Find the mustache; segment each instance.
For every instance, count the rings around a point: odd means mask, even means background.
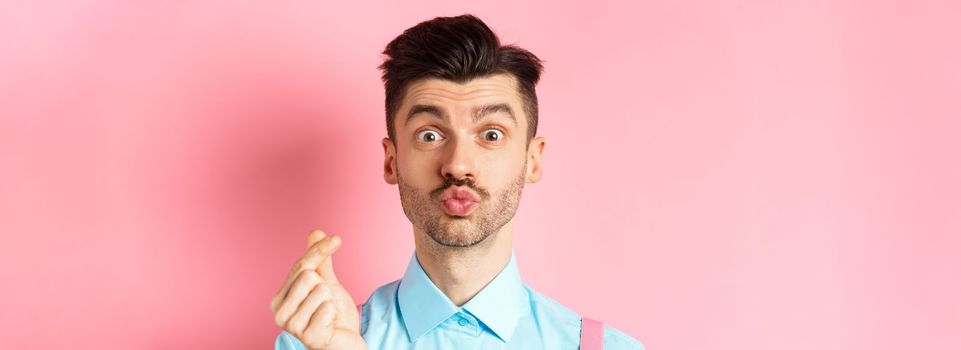
[[[484,189],[479,187],[469,178],[461,179],[449,178],[445,178],[444,183],[438,188],[432,191],[430,196],[435,197],[439,196],[441,192],[453,186],[464,186],[469,188],[478,194],[482,199],[486,199],[489,197],[489,193]]]

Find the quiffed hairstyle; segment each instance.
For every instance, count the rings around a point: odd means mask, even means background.
[[[385,88],[386,119],[388,136],[395,141],[394,119],[409,83],[425,78],[438,78],[465,84],[472,79],[500,73],[508,73],[516,78],[528,120],[528,142],[536,135],[538,111],[535,87],[543,69],[542,61],[529,51],[512,45],[501,46],[498,38],[488,26],[475,16],[469,14],[453,17],[438,17],[418,24],[406,30],[388,44],[383,52],[387,57],[379,67],[383,71],[382,78]]]

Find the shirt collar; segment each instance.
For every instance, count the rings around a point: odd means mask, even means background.
[[[445,296],[428,277],[416,257],[416,252],[412,257],[405,274],[400,283],[398,293],[398,302],[410,341],[414,342],[429,331],[462,309],[465,309],[487,326],[503,341],[509,341],[520,318],[529,312],[529,296],[521,281],[513,250],[509,262],[496,277],[469,301],[459,308]]]

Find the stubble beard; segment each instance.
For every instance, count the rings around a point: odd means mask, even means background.
[[[442,246],[454,248],[467,248],[475,246],[497,232],[513,218],[518,207],[525,182],[525,175],[523,171],[506,189],[492,196],[486,190],[477,187],[471,182],[461,182],[451,180],[429,193],[425,193],[405,183],[398,171],[397,175],[398,185],[403,209],[408,219],[434,241]],[[481,197],[476,210],[467,217],[458,217],[447,215],[440,207],[440,202],[435,196],[454,184],[461,184],[469,187]]]

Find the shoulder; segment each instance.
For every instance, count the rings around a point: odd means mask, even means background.
[[[525,287],[528,291],[530,298],[531,309],[535,318],[543,320],[551,320],[560,324],[566,327],[573,327],[579,330],[580,326],[580,315],[564,305],[550,297],[531,288],[525,284]]]
[[[384,320],[390,313],[394,312],[397,289],[401,280],[399,279],[383,285],[375,289],[361,306],[360,314],[361,326],[361,335],[366,334],[370,324],[370,319]]]
[[[582,316],[559,302],[548,296],[526,286],[531,300],[531,308],[535,318],[541,321],[548,320],[554,323],[570,332],[579,340]],[[620,330],[606,323],[604,325],[604,341],[605,349],[632,349],[641,350],[646,349],[641,342]]]
[[[382,285],[374,290],[368,298],[363,304],[366,308],[368,305],[373,306],[380,306],[391,305],[395,299],[397,289],[401,280],[399,279],[383,285]]]
[[[644,350],[645,348],[641,342],[611,325],[605,324],[604,327],[604,345],[605,349],[617,350],[618,349],[627,349]]]

